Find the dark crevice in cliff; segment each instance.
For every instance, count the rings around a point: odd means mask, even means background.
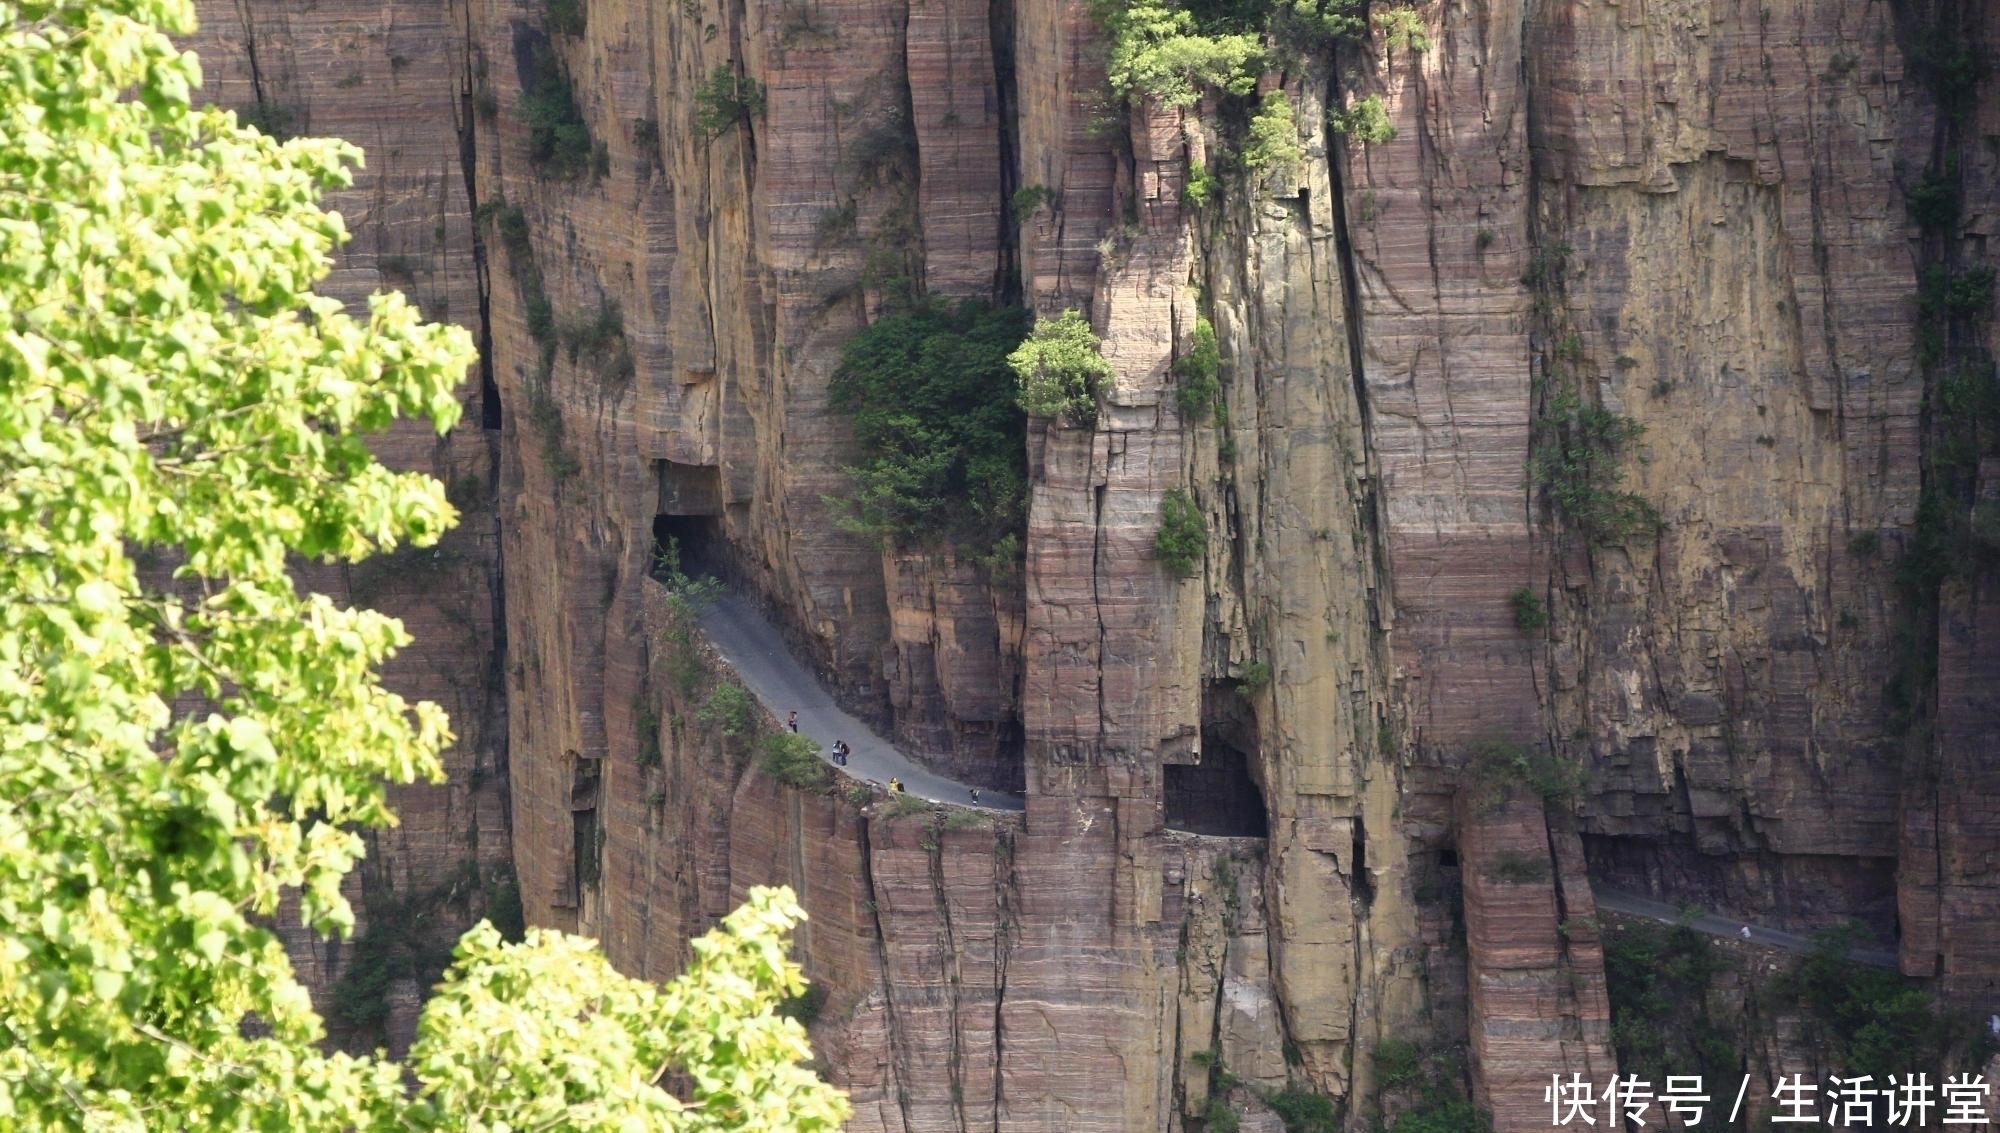
[[[873,872],[872,820],[864,816],[857,824],[865,903],[873,928],[870,942],[874,951],[877,968],[881,976],[886,1032],[891,1054],[887,1086],[895,1090],[895,1101],[902,1129],[911,1129],[907,1090],[901,1084],[901,1075],[910,1062],[904,1047],[904,1034],[898,1018],[892,985],[887,937],[879,904],[881,893]]]
[[[1345,334],[1365,472],[1356,509],[1369,556],[1372,576],[1367,583],[1367,603],[1373,640],[1371,650],[1377,661],[1386,664],[1384,635],[1390,619],[1383,612],[1390,559],[1386,543],[1381,496],[1374,472],[1372,408],[1367,388],[1360,277],[1347,209],[1348,152],[1344,134],[1332,128],[1341,99],[1337,81],[1330,74],[1325,85],[1326,124],[1323,129],[1330,189],[1329,212],[1332,218]]]
[[[1901,0],[1890,5],[1898,46],[1920,90],[1931,97],[1932,129],[1922,173],[1904,188],[1906,206],[1920,233],[1915,258],[1917,371],[1923,386],[1919,418],[1919,496],[1912,530],[1907,532],[1894,575],[1904,622],[1886,698],[1892,729],[1903,736],[1903,816],[1907,877],[1939,902],[1948,890],[1953,818],[1947,807],[1947,769],[1955,753],[1943,749],[1958,733],[1979,728],[1977,709],[1947,708],[1939,698],[1947,607],[1967,605],[1951,595],[1959,582],[1974,590],[2000,566],[1991,537],[1978,532],[1979,501],[1991,486],[1983,483],[1981,462],[2000,452],[2000,410],[1992,393],[1995,363],[1980,333],[1993,311],[1994,267],[1981,261],[1985,237],[1960,231],[1967,209],[1966,170],[1978,167],[1977,95],[1984,68],[1981,5],[1960,0]],[[1934,976],[1946,975],[1945,927],[1940,916],[1927,939],[1914,940],[1905,960],[1915,962],[1927,950]]]
[[[951,1018],[950,1045],[946,1060],[949,1091],[955,1123],[959,1133],[969,1133],[965,1114],[963,1037],[965,1032],[961,1020],[963,993],[962,953],[957,938],[943,870],[943,831],[933,829],[926,844],[928,873],[932,891],[943,926],[942,952],[946,960],[946,990]]]
[[[1001,1115],[1005,1110],[1006,1037],[1004,1023],[1008,984],[1008,964],[1015,906],[1013,898],[1018,875],[1012,867],[1014,858],[1014,833],[996,829],[994,861],[997,877],[997,903],[994,946],[994,993],[992,1031],[994,1038],[994,1074],[992,1086],[993,1116],[992,1133],[997,1133]]]
[[[1023,288],[1019,258],[1019,225],[1015,223],[1011,202],[1018,180],[1018,97],[1015,56],[1015,13],[1013,0],[992,0],[988,10],[990,40],[993,56],[997,105],[1000,180],[995,215],[999,230],[999,257],[994,288],[999,305],[1012,306],[1022,302]]]
[[[1361,305],[1359,280],[1346,206],[1347,150],[1343,134],[1333,129],[1332,123],[1340,105],[1337,83],[1329,76],[1325,94],[1329,122],[1324,133],[1331,198],[1329,208],[1333,221],[1351,378],[1364,439],[1369,438],[1370,406],[1365,379],[1363,336],[1361,330]]]
[[[477,119],[474,101],[484,69],[483,55],[473,43],[469,9],[466,14],[464,65],[461,90],[455,111],[459,142],[460,170],[467,199],[468,214],[475,219],[471,226],[472,253],[479,321],[475,331],[479,355],[481,427],[497,433],[503,426],[503,407],[494,371],[490,305],[490,272],[482,228],[478,221],[480,202],[478,178]],[[498,485],[498,452],[496,447],[488,478],[489,496]]]
[[[254,99],[260,105],[267,101],[262,71],[258,55],[255,23],[252,15],[253,5],[246,0],[239,0],[236,7],[244,32],[244,47]]]

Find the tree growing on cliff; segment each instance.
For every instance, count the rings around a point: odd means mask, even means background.
[[[1028,332],[1029,313],[1018,308],[928,300],[891,310],[847,342],[831,386],[831,404],[851,416],[861,461],[849,470],[855,491],[831,501],[847,526],[906,549],[944,545],[997,564],[1016,558],[1026,517],[1025,419],[1015,401],[1014,377],[1007,360]]]
[[[1060,418],[1073,425],[1088,428],[1096,424],[1098,395],[1114,375],[1111,366],[1102,356],[1100,342],[1081,312],[1069,311],[1056,318],[1039,320],[1026,340],[1007,358],[1019,381],[1019,404],[1030,416]]]
[[[200,69],[165,36],[193,30],[189,0],[0,0],[0,330],[0,915],[0,1126],[47,1130],[562,1129],[813,1130],[836,1126],[846,1105],[797,1063],[809,1055],[803,1031],[772,1009],[802,983],[785,954],[784,931],[803,914],[782,891],[762,891],[696,950],[688,973],[664,990],[617,976],[587,942],[547,932],[508,946],[486,925],[468,935],[405,1064],[321,1052],[322,1026],[270,926],[288,889],[306,923],[323,932],[353,924],[340,884],[364,849],[356,828],[390,824],[383,782],[438,778],[448,722],[434,704],[409,704],[382,686],[376,667],[408,639],[395,620],[297,592],[286,568],[294,561],[340,562],[436,539],[456,518],[438,482],[377,465],[362,435],[416,413],[449,428],[472,347],[464,330],[425,324],[401,295],[375,295],[363,318],[312,292],[345,232],[316,202],[359,154],[337,140],[272,141],[223,111],[190,106]],[[692,1105],[656,1087],[672,1071]],[[172,566],[171,580],[136,567],[139,557]]]

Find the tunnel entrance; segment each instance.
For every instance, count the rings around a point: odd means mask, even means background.
[[[726,576],[729,563],[728,548],[721,521],[723,511],[720,469],[714,466],[685,464],[663,460],[654,462],[658,493],[651,552],[652,572],[662,579],[676,570],[690,578]]]
[[[1235,837],[1267,837],[1268,825],[1263,796],[1250,772],[1247,755],[1204,729],[1200,763],[1179,765],[1171,764],[1164,766],[1166,826],[1199,834]]]
[[[726,572],[727,549],[719,517],[659,514],[653,521],[652,563],[654,573],[663,579],[675,570],[689,578],[720,577]]]

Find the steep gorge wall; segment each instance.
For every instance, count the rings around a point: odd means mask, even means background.
[[[279,918],[301,978],[330,1004],[335,1037],[363,1046],[408,1043],[423,993],[448,958],[451,942],[481,916],[514,903],[507,783],[509,740],[502,666],[506,655],[497,489],[498,410],[476,367],[461,386],[461,419],[443,439],[427,422],[400,422],[373,445],[379,457],[393,467],[422,470],[442,481],[463,519],[433,549],[413,549],[351,567],[302,569],[300,585],[398,616],[416,640],[386,667],[386,680],[403,696],[433,700],[447,710],[457,742],[443,756],[449,782],[396,789],[390,798],[401,825],[369,835],[368,857],[348,884],[357,915],[357,935],[349,943],[319,941],[289,916]],[[201,2],[199,32],[188,45],[202,58],[203,96],[282,133],[346,138],[364,149],[366,162],[349,189],[330,194],[325,206],[342,214],[351,238],[322,291],[357,306],[375,289],[401,289],[433,320],[458,322],[484,343],[485,282],[472,228],[471,133],[465,85],[470,50],[463,6],[394,5],[362,12],[339,4]]]
[[[1479,919],[1490,855],[1453,797],[1466,748],[1489,738],[1547,745],[1588,772],[1573,834],[1544,839],[1565,902],[1582,873],[1806,928],[1848,915],[1902,928],[1907,970],[1989,988],[1994,853],[1993,572],[1946,583],[1938,616],[1935,720],[1913,730],[1883,705],[1910,617],[1895,584],[1929,476],[1935,376],[1921,359],[1915,281],[1928,262],[1975,265],[1995,219],[1990,88],[1952,119],[1911,51],[1945,11],[1831,0],[1633,6],[1428,3],[1424,52],[1369,42],[1264,79],[1293,100],[1306,159],[1298,173],[1184,204],[1187,165],[1230,143],[1214,106],[1107,114],[1098,34],[1082,3],[587,3],[581,34],[552,33],[540,2],[461,0],[443,12],[205,9],[211,97],[242,106],[269,84],[311,130],[364,142],[371,165],[345,209],[360,238],[335,283],[356,293],[423,258],[415,294],[486,331],[498,433],[498,490],[462,579],[404,582],[419,620],[471,589],[470,628],[398,663],[456,697],[453,719],[509,717],[460,751],[511,774],[513,859],[530,920],[598,934],[622,967],[658,976],[746,884],[789,881],[815,916],[801,950],[831,999],[815,1038],[870,1127],[1169,1128],[1206,1111],[1210,1055],[1247,1081],[1326,1092],[1364,1122],[1382,1040],[1471,1037],[1488,1103],[1545,1067],[1547,1050],[1487,1044],[1513,1009],[1481,989],[1527,967],[1553,986],[1591,978],[1591,948],[1542,917]],[[1031,423],[1033,502],[1019,587],[947,558],[887,555],[837,522],[852,443],[827,394],[841,346],[905,279],[939,295],[1012,299],[1091,315],[1116,374],[1096,428]],[[767,599],[833,688],[964,779],[1027,785],[1021,825],[938,831],[745,775],[699,738],[647,576],[657,515],[726,538],[735,577]],[[1562,389],[1646,426],[1622,470],[1665,521],[1659,539],[1594,545],[1531,490],[1531,446]],[[1243,754],[1267,811],[1268,841],[1221,847],[1163,828],[1169,780],[1225,747]],[[520,99],[559,59],[605,169],[562,181],[535,170]],[[406,800],[403,862],[446,864],[468,831],[506,828],[496,782],[467,775],[433,801]],[[1227,424],[1184,418],[1170,366],[1203,317],[1221,338]],[[1168,488],[1187,488],[1209,521],[1209,552],[1195,580],[1171,577],[1150,550]],[[1949,240],[1921,236],[1903,201],[1944,150],[1957,153],[1961,223]],[[631,377],[533,323],[538,295],[561,327],[617,303]],[[412,432],[391,458],[462,477],[495,458],[472,413],[442,450]],[[764,109],[708,137],[695,94],[719,66],[757,79]],[[1335,129],[1343,103],[1380,94],[1399,135],[1364,147]],[[1553,615],[1546,631],[1522,632],[1511,596],[1524,585]],[[1954,350],[1990,350],[1991,319],[1956,323]],[[1007,203],[1016,186],[1050,190],[1017,230]],[[496,213],[471,240],[477,203],[521,210],[513,244]],[[1582,1002],[1558,1014],[1586,1036],[1605,1016]],[[489,598],[505,561],[504,631]],[[499,689],[464,658],[498,658]],[[1959,33],[1994,41],[1968,6]]]

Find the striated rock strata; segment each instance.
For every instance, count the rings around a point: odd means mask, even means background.
[[[451,707],[463,738],[453,786],[411,793],[365,884],[429,892],[465,862],[497,867],[504,828],[529,920],[595,934],[624,969],[660,976],[748,884],[789,882],[813,913],[799,950],[826,996],[814,1038],[865,1129],[1193,1129],[1219,1101],[1259,1128],[1277,1091],[1324,1095],[1354,1129],[1376,1116],[1375,1050],[1388,1040],[1471,1045],[1478,1097],[1504,1128],[1527,1127],[1549,1062],[1609,1073],[1592,880],[1805,929],[1851,917],[1900,942],[1906,970],[1970,998],[1995,982],[1994,579],[1976,558],[1911,592],[1924,500],[1976,537],[1995,465],[1952,466],[1942,383],[1991,359],[1991,297],[1927,324],[1916,291],[1931,267],[1975,277],[1995,222],[1997,106],[1983,70],[1961,91],[1936,44],[1994,42],[1991,13],[1943,3],[1420,4],[1424,48],[1371,36],[1262,78],[1294,105],[1303,163],[1262,181],[1229,176],[1205,206],[1183,198],[1191,161],[1220,170],[1236,138],[1227,106],[1112,109],[1098,33],[1082,0],[586,3],[581,35],[553,35],[530,0],[203,5],[211,98],[289,108],[296,126],[368,145],[370,170],[340,202],[358,236],[335,280],[343,296],[388,281],[482,333],[489,373],[468,378],[468,419],[442,447],[415,432],[385,438],[385,456],[487,486],[444,569],[400,572],[376,598],[407,614],[425,644],[399,662],[399,680]],[[1031,509],[1018,578],[940,553],[891,553],[840,524],[854,448],[827,388],[850,336],[904,290],[1086,312],[1115,371],[1094,427],[1030,422]],[[699,720],[713,668],[648,576],[664,540],[767,602],[809,664],[858,712],[964,781],[1025,789],[1021,818],[893,817],[883,805],[774,783]],[[1546,491],[1548,445],[1566,404],[1628,419],[1641,430],[1610,463],[1662,520],[1658,533],[1597,540]],[[1573,806],[1482,808],[1458,790],[1467,751],[1491,740],[1545,748],[1586,781]],[[573,179],[535,166],[523,92],[563,86],[598,150]],[[1210,532],[1195,578],[1177,579],[1152,554],[1163,498],[1187,490]],[[1222,345],[1222,411],[1185,412],[1173,368],[1205,318]],[[1950,168],[1954,218],[1925,227],[1905,204],[1921,178]],[[1367,146],[1341,132],[1346,107],[1379,96],[1398,135]],[[695,95],[718,74],[762,103],[720,124]],[[616,312],[615,348],[583,347],[577,327]],[[1495,880],[1501,854],[1540,862],[1544,880]],[[1017,217],[1016,188],[1047,190]]]

